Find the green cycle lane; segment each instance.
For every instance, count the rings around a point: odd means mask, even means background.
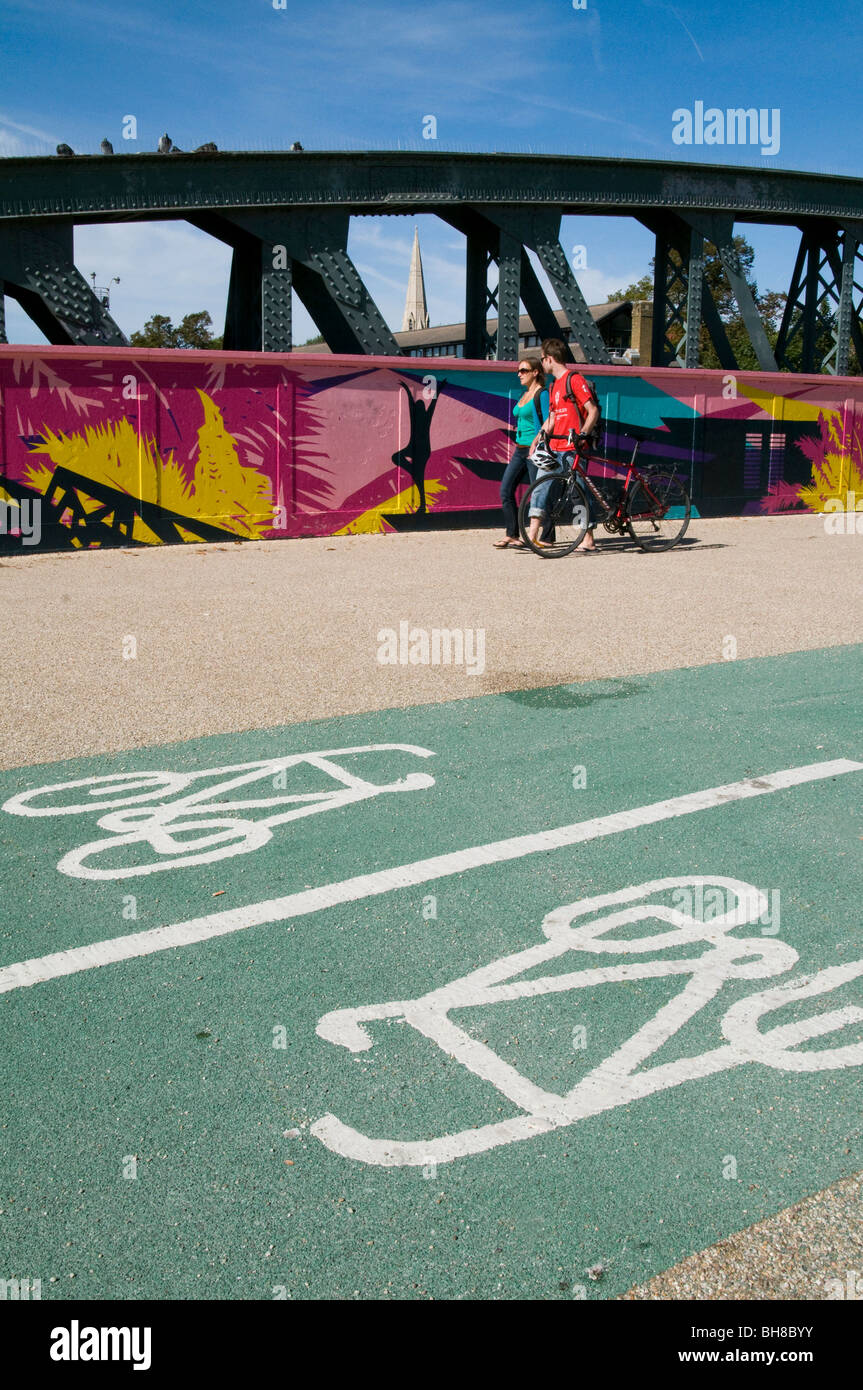
[[[2,1094],[0,1157],[0,1277],[42,1279],[42,1298],[606,1298],[862,1167],[861,1084],[863,753],[859,714],[861,646],[346,717],[0,773]]]

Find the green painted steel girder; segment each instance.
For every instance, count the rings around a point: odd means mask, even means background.
[[[863,286],[858,282],[863,228],[859,222],[832,223],[828,220],[809,219],[801,225],[801,239],[777,341],[776,356],[781,367],[807,372],[824,372],[841,375],[847,374],[852,343],[859,362],[863,362],[863,329],[860,324],[863,311]],[[799,351],[799,361],[791,361]]]
[[[695,229],[715,244],[719,253],[721,264],[736,300],[760,368],[764,371],[777,371],[777,364],[775,356],[771,348],[751,290],[740,265],[738,253],[734,245],[733,237],[734,233],[733,218],[725,216],[696,216],[690,219]]]
[[[0,279],[53,342],[122,343],[124,338],[71,262],[74,223],[185,219],[234,246],[225,338],[226,348],[291,351],[291,294],[295,289],[334,352],[396,355],[398,346],[346,251],[350,215],[435,213],[463,231],[467,240],[466,355],[508,358],[517,356],[519,303],[524,302],[540,331],[547,332],[554,316],[525,253],[536,251],[589,362],[608,361],[608,354],[558,239],[563,214],[633,216],[655,231],[657,239],[654,363],[697,363],[700,324],[704,322],[723,364],[734,367],[734,356],[703,276],[703,239],[715,242],[762,370],[784,364],[787,336],[800,328],[803,369],[814,364],[816,332],[828,298],[837,301],[834,346],[821,365],[834,372],[847,363],[852,341],[859,357],[863,343],[854,275],[863,221],[863,180],[781,170],[673,162],[550,156],[424,152],[236,152],[181,155],[134,154],[0,159]],[[805,234],[775,357],[733,248],[734,221],[798,225]],[[497,336],[489,336],[485,321],[497,313]],[[498,286],[488,285],[491,266],[498,266]],[[800,321],[792,328],[792,305]]]
[[[100,156],[13,158],[0,160],[0,218],[59,218],[78,222],[180,217],[190,212],[233,208],[340,207],[354,213],[440,213],[455,205],[493,203],[579,213],[638,215],[639,209],[722,211],[741,221],[792,223],[803,217],[860,218],[863,214],[863,180],[791,171],[665,161],[641,161],[563,156],[389,152],[218,153],[193,155],[123,154]]]
[[[29,219],[24,221],[0,223],[0,280],[6,294],[16,299],[50,341],[57,344],[116,346],[126,345],[126,339],[102,303],[73,262],[73,227],[71,223],[46,223]]]
[[[201,229],[234,247],[227,317],[225,346],[238,351],[291,351],[291,291],[296,290],[333,352],[399,356],[400,348],[347,252],[349,214],[338,210],[323,212],[290,209],[198,215],[191,220]]]
[[[704,248],[704,239],[700,231],[693,227],[691,232],[688,261],[688,273],[685,332],[684,339],[684,366],[692,368],[700,366],[700,333],[702,321],[702,311],[703,293],[705,289],[704,270],[705,261]]]
[[[734,222],[730,215],[697,213],[685,214],[644,214],[640,220],[656,235],[654,282],[653,365],[668,365],[673,362],[688,368],[700,365],[700,328],[704,323],[723,368],[735,370],[738,364],[704,274],[704,243],[709,240],[717,247],[724,272],[734,295],[761,370],[777,371],[777,358],[770,346],[750,288],[742,272],[733,242]],[[672,328],[680,334],[675,342],[669,335]]]
[[[608,363],[610,356],[559,241],[560,215],[548,210],[510,208],[499,205],[448,211],[441,215],[467,238],[465,356],[515,360],[519,347],[519,301],[524,303],[536,330],[543,337],[560,337],[560,328],[524,248],[534,249],[570,322],[573,340],[581,345],[588,363]],[[496,292],[488,289],[487,277],[491,262],[497,262],[499,277]],[[487,317],[497,314],[497,338],[487,332]]]
[[[653,366],[684,365],[680,353],[686,351],[689,268],[689,260],[693,243],[692,228],[679,217],[665,212],[644,214],[640,220],[655,236],[652,349],[651,358]],[[678,334],[676,338],[671,337],[672,331]]]

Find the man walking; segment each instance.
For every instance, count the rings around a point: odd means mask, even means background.
[[[551,338],[543,341],[541,362],[544,371],[553,377],[550,395],[549,415],[542,428],[547,437],[550,450],[560,456],[559,462],[565,471],[571,469],[576,455],[569,441],[571,430],[576,434],[575,451],[585,456],[589,451],[589,437],[601,417],[592,392],[583,377],[566,362],[566,347],[561,339]],[[588,554],[598,553],[592,532],[595,524],[593,500],[588,493],[589,508],[588,529],[583,541],[575,553]],[[538,508],[535,516],[531,508],[531,540],[539,536],[542,514]]]

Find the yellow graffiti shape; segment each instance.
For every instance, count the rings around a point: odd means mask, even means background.
[[[812,478],[810,483],[799,487],[798,495],[807,507],[816,512],[824,512],[829,501],[834,501],[829,510],[835,510],[835,498],[844,500],[850,492],[863,497],[863,469],[861,463],[859,438],[855,434],[851,451],[838,426],[838,416],[831,412],[831,418],[827,418],[827,438],[822,457],[812,463]]]
[[[43,426],[40,432],[41,442],[30,452],[47,456],[55,468],[62,466],[83,477],[189,518],[210,522],[236,534],[256,538],[272,527],[273,509],[270,480],[258,470],[240,463],[235,441],[226,428],[217,404],[199,390],[205,420],[198,430],[198,456],[191,485],[171,449],[163,459],[154,439],[140,435],[128,419],[86,427],[82,433],[62,434]],[[44,464],[28,468],[28,482],[44,495],[54,472]],[[159,539],[136,517],[132,539],[147,544]],[[85,497],[82,501],[85,511],[95,511],[102,503]]]
[[[418,487],[412,486],[395,495],[379,506],[366,510],[352,521],[332,534],[341,535],[380,533],[393,530],[386,520],[388,513],[412,514],[418,511],[420,503],[420,495]],[[427,509],[431,510],[439,494],[446,491],[446,485],[434,480],[426,480],[425,487]]]
[[[839,412],[820,402],[799,400],[760,389],[752,384],[737,379],[736,389],[737,395],[748,399],[772,418],[779,421],[817,421],[823,416],[839,418]]]
[[[198,428],[198,454],[194,476],[194,498],[198,515],[218,517],[221,524],[232,530],[254,536],[272,527],[273,506],[270,480],[255,468],[243,466],[240,462],[236,442],[225,426],[220,410],[210,397],[198,389],[204,412],[204,423]]]

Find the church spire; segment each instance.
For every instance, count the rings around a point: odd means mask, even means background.
[[[429,320],[417,228],[415,227],[414,240],[407,293],[402,328],[404,332],[429,328]]]

